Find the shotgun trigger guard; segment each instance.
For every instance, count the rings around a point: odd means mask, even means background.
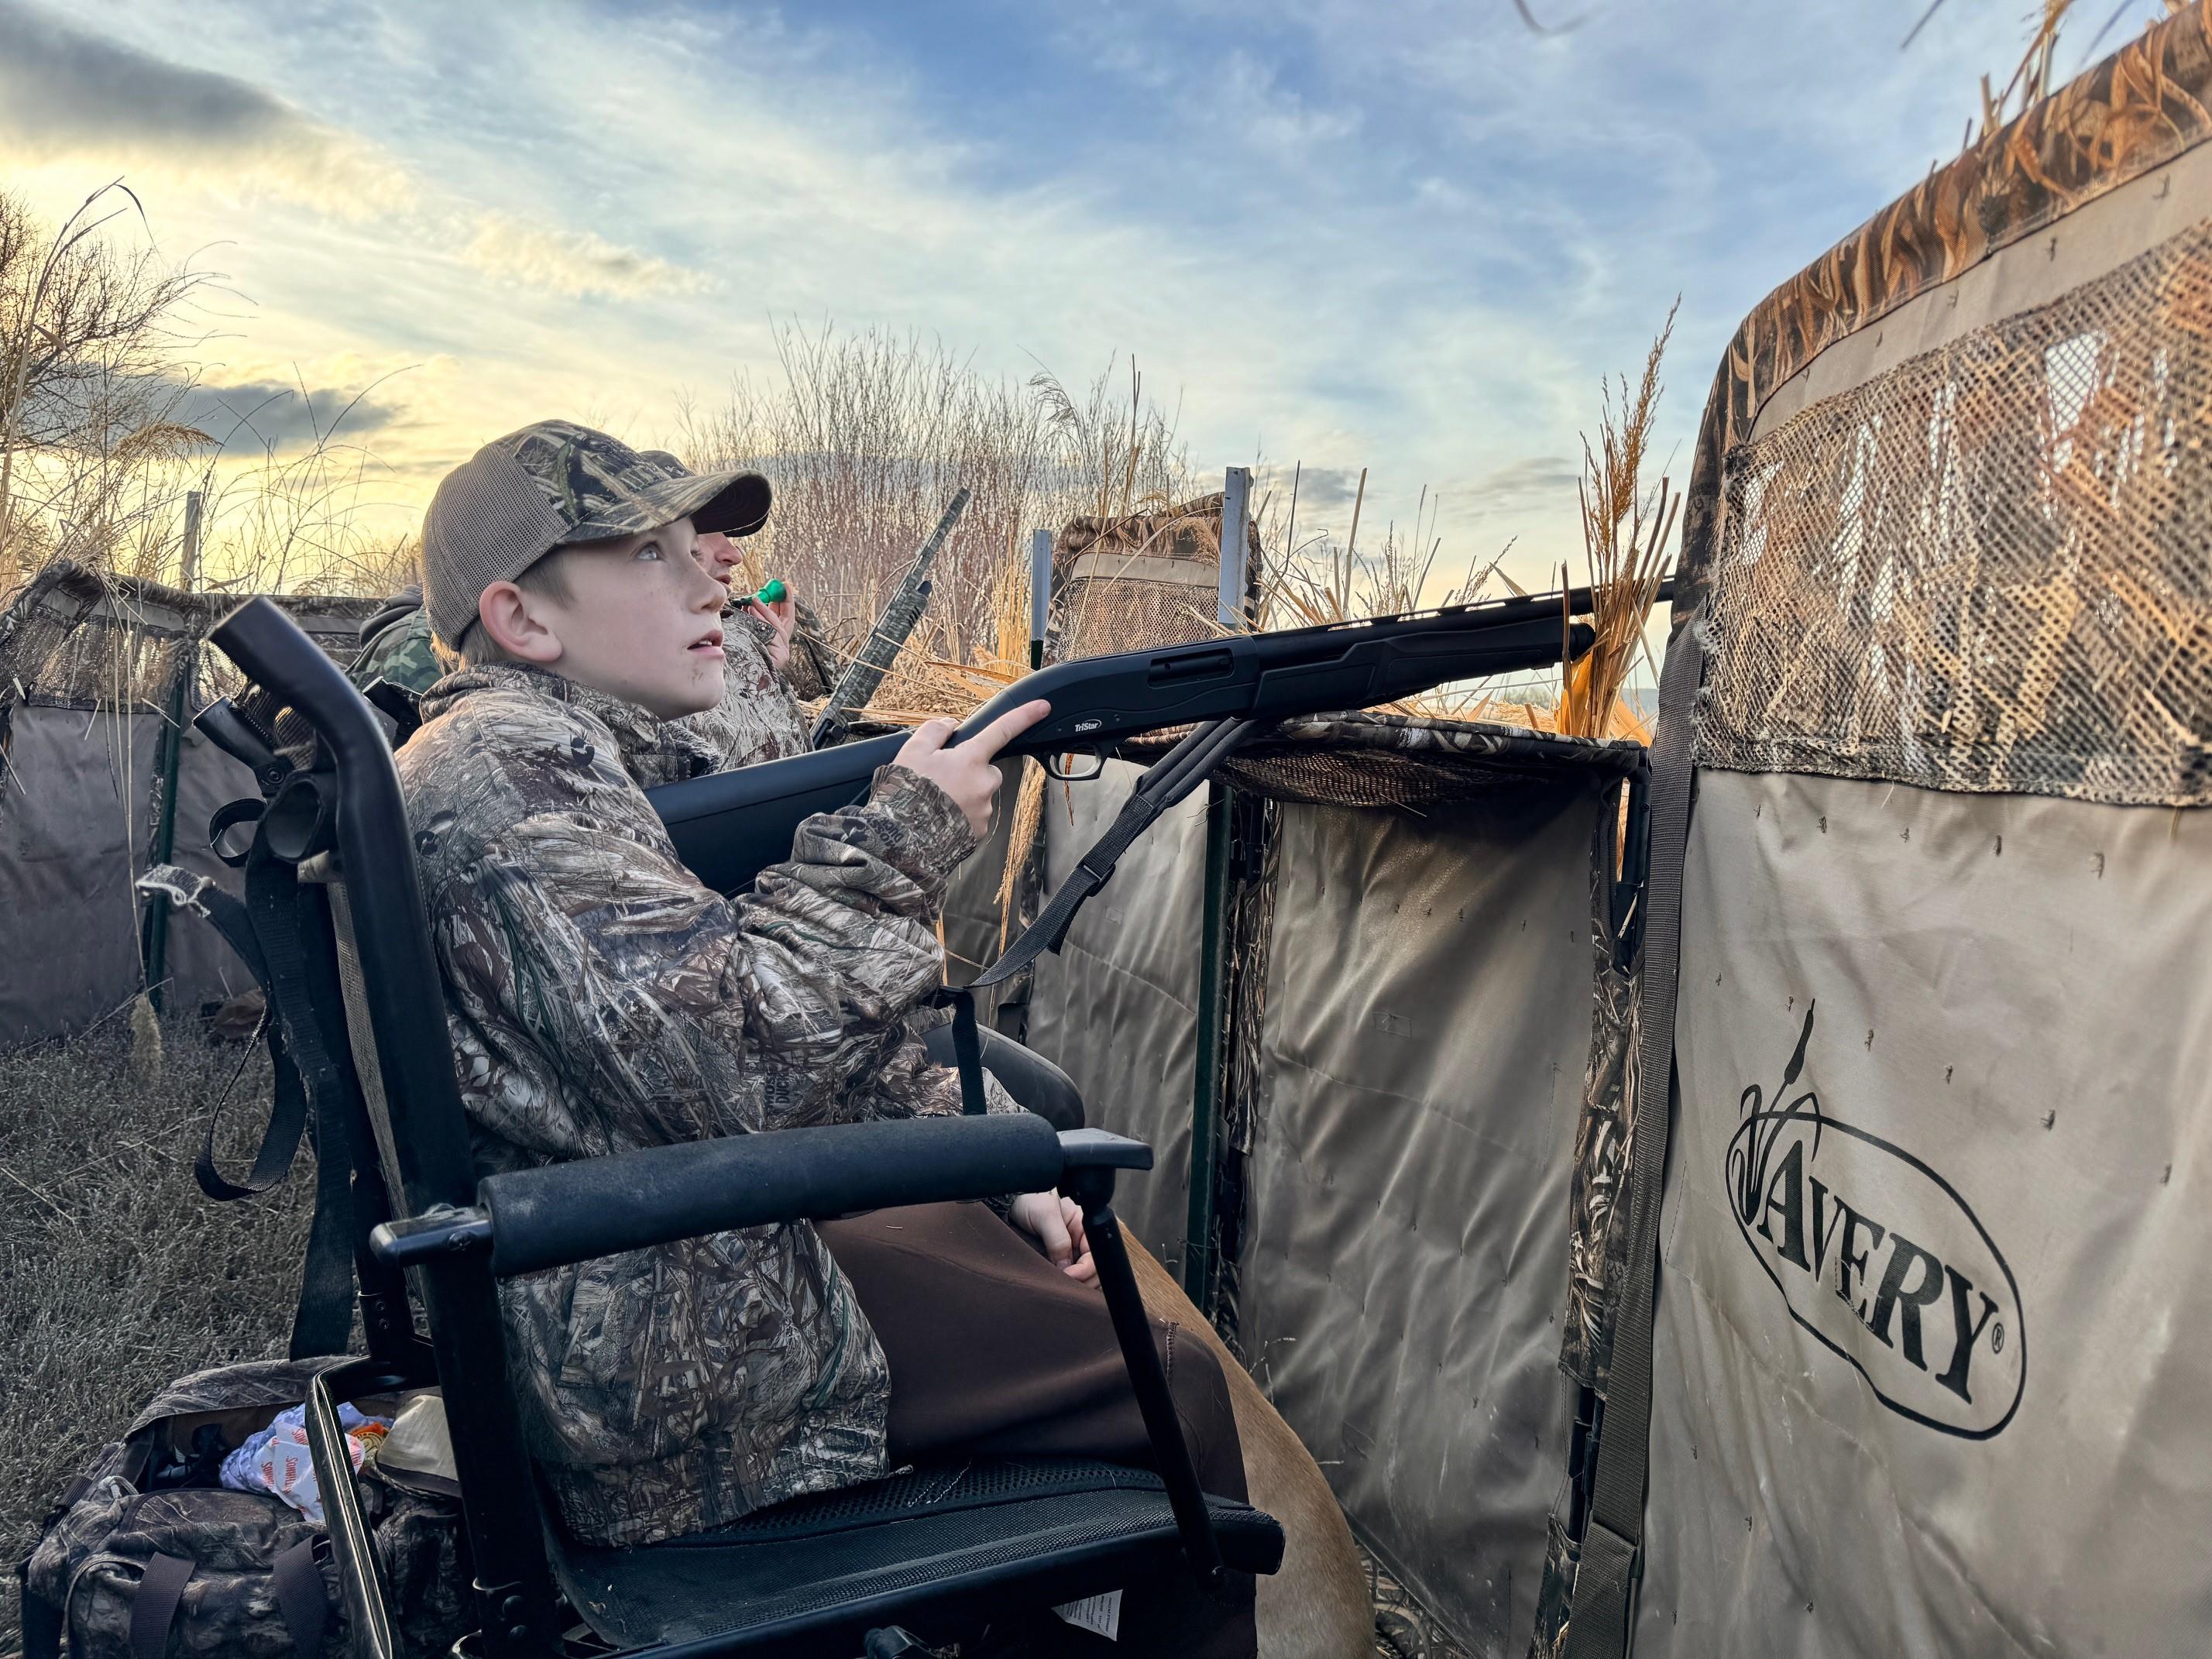
[[[1095,745],[1082,748],[1059,751],[1040,757],[1046,774],[1053,781],[1066,782],[1095,781],[1103,772],[1105,757]]]

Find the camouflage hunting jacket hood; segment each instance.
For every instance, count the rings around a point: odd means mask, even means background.
[[[731,901],[706,890],[681,863],[641,787],[672,763],[669,728],[639,709],[533,668],[503,664],[447,677],[423,704],[425,724],[397,756],[444,983],[451,1034],[478,1170],[492,1171],[733,1133],[961,1109],[957,1077],[927,1063],[906,1018],[941,976],[933,925],[951,872],[976,844],[964,816],[934,784],[898,767],[882,768],[866,803],[805,822],[788,861],[763,872],[752,894]],[[884,1355],[811,1225],[797,1224],[713,1236],[502,1282],[511,1371],[532,1440],[572,1532],[595,1543],[635,1544],[708,1528],[794,1496],[881,1474],[889,1385]],[[994,1085],[994,1109],[1013,1109]]]

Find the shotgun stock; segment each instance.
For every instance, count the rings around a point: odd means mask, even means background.
[[[969,736],[1006,710],[1040,696],[1050,702],[1053,713],[1002,750],[1003,754],[1048,756],[1109,750],[1114,744],[1154,730],[1229,717],[1259,722],[1371,707],[1457,682],[1539,669],[1587,652],[1594,636],[1587,624],[1563,625],[1563,615],[1588,615],[1588,590],[1573,590],[1300,629],[1251,634],[1055,664],[1017,681],[969,716],[953,741]],[[852,805],[865,796],[876,769],[895,757],[906,737],[895,733],[654,788],[648,793],[684,862],[708,884],[726,894],[747,887],[763,867],[789,859],[794,831],[807,816]]]

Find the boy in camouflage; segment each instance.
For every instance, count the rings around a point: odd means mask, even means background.
[[[791,855],[734,902],[706,890],[678,860],[641,786],[713,767],[712,757],[679,744],[674,722],[717,706],[726,692],[722,590],[693,556],[699,533],[744,533],[766,513],[767,487],[753,475],[673,476],[598,432],[544,422],[487,446],[441,483],[423,529],[424,615],[464,665],[423,699],[423,726],[398,755],[478,1166],[485,1172],[728,1133],[961,1109],[957,1078],[928,1062],[907,1019],[941,976],[933,925],[949,877],[987,830],[999,776],[991,757],[1049,709],[1035,702],[951,750],[949,720],[921,727],[859,805],[807,820]],[[1073,1204],[1038,1193],[1004,1206],[1036,1249],[981,1206],[926,1206],[889,1230],[854,1223],[840,1252],[907,1353],[894,1362],[819,1231],[803,1223],[698,1239],[504,1282],[501,1290],[514,1376],[534,1448],[568,1529],[592,1543],[637,1544],[708,1528],[788,1498],[878,1477],[898,1455],[1144,1448]],[[1158,1331],[1209,1490],[1241,1497],[1243,1475],[1224,1382],[1200,1346]],[[1208,1654],[1252,1651],[1249,1591],[1224,1607],[1133,1609],[1135,1627],[1200,1634]],[[993,1110],[1014,1107],[987,1079]]]
[[[690,751],[702,750],[717,771],[806,751],[808,723],[797,696],[827,693],[815,656],[819,645],[810,639],[805,650],[793,651],[799,610],[790,596],[767,605],[732,586],[742,562],[731,533],[700,532],[694,549],[702,568],[730,594],[724,611],[726,672],[724,695],[715,708],[672,721],[674,740],[648,783],[690,775]],[[380,678],[421,697],[448,671],[439,658],[419,582],[403,588],[362,624],[360,648],[348,673],[362,690]],[[672,479],[691,477],[690,470],[665,451],[644,451],[640,457]],[[736,532],[747,535],[760,527],[757,520]]]

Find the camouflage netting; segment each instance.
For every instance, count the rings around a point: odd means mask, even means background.
[[[2187,4],[1917,184],[1753,307],[1729,341],[1705,410],[1688,493],[1673,616],[1710,653],[1690,724],[1701,775],[1691,827],[1674,1066],[1636,1081],[1659,1118],[1681,1080],[1662,1215],[1645,1555],[1632,1635],[1639,1654],[2182,1650],[2202,1624],[2204,1588],[2184,1541],[2202,1534],[2202,1483],[2129,1478],[2187,1456],[2146,1389],[2186,1396],[2203,1366],[2179,1338],[2148,1369],[2090,1322],[2119,1308],[2166,1332],[2193,1330],[2195,1233],[2161,1261],[2149,1218],[2199,1214],[2182,1189],[2196,1072],[2160,1048],[2161,997],[2191,995],[2188,814],[2130,806],[2206,804],[2212,677],[2207,675],[2206,337],[2211,333],[2212,5]],[[1778,1074],[1789,1042],[1764,1035],[1811,1004],[1846,1035],[1815,1053],[1804,1097],[1852,1121],[1826,1157],[1877,1146],[2031,1237],[2021,1296],[2042,1291],[2039,1366],[2006,1449],[1884,1395],[1881,1333],[1833,1340],[1811,1322],[1849,1299],[1792,1302],[1720,1190],[1723,1146]],[[1532,1659],[1556,1655],[1568,1630],[1578,1551],[1562,1526],[1549,1553]],[[1620,1133],[1644,1133],[1641,1101],[1577,1146],[1578,1188]],[[1599,1300],[1583,1374],[1606,1388],[1613,1313]],[[1888,1210],[1889,1241],[1936,1237],[1941,1216]],[[2136,886],[2104,881],[2126,845]]]
[[[1242,748],[1218,770],[1223,781],[1271,799],[1316,805],[1393,808],[1419,812],[1554,775],[1562,768],[1626,774],[1642,763],[1643,746],[1629,740],[1577,738],[1507,725],[1370,712],[1352,712],[1285,721]],[[1150,762],[1176,739],[1172,732],[1121,745],[1127,758]]]
[[[187,592],[150,581],[114,577],[65,560],[50,564],[19,591],[0,617],[0,714],[15,702],[33,700],[114,710],[160,708],[173,683],[185,652],[243,601],[240,595]],[[377,608],[375,600],[283,595],[278,601],[325,650],[344,659],[355,649],[359,621]],[[234,683],[235,673],[216,653],[206,659],[216,677]]]
[[[167,930],[157,957],[131,884],[152,861],[176,862],[235,887],[236,880],[205,846],[210,813],[254,787],[247,770],[195,734],[173,745],[166,740],[171,709],[238,690],[239,677],[219,651],[200,649],[207,632],[240,602],[240,594],[194,594],[58,562],[42,569],[0,611],[0,836],[9,853],[0,863],[0,1048],[48,1038],[105,1018],[153,983],[179,1007],[207,1006],[242,988],[246,975],[217,934],[197,924]],[[350,656],[359,621],[374,602],[285,596],[277,600],[333,656]]]
[[[1061,532],[1054,547],[1054,618],[1048,650],[1054,660],[1137,650],[1205,639],[1216,633],[1223,495],[1218,492],[1154,513],[1103,521],[1090,517],[1075,519]],[[1247,520],[1248,582],[1257,583],[1261,552],[1257,526]]]
[[[1708,693],[1696,728],[1698,763],[1735,769],[1803,771],[1966,791],[2035,793],[2127,805],[2203,805],[2212,797],[2212,224],[2202,224],[2047,305],[2006,318],[1819,403],[1729,455],[1723,541],[1710,572]]]
[[[1230,1085],[1224,1092],[1224,1135],[1235,1152],[1250,1152],[1277,886],[1276,839],[1281,806],[1285,804],[1391,809],[1421,817],[1556,781],[1564,770],[1624,777],[1642,769],[1645,750],[1633,741],[1577,738],[1516,726],[1370,712],[1354,712],[1286,721],[1239,750],[1216,775],[1241,795],[1232,839]],[[1570,1266],[1561,1368],[1581,1384],[1602,1387],[1609,1353],[1609,1296],[1626,1243],[1615,1203],[1629,1148],[1625,1099],[1633,1042],[1633,965],[1615,961],[1612,882],[1617,862],[1610,817],[1590,855],[1593,1016],[1570,1212]],[[1129,532],[1130,555],[1174,549],[1205,574],[1189,586],[1121,574],[1090,580],[1083,590],[1091,626],[1077,636],[1093,649],[1136,649],[1207,636],[1194,603],[1211,603],[1218,552],[1219,499],[1193,506],[1212,512],[1208,521],[1183,508],[1172,532],[1150,524]],[[1233,1337],[1238,1304],[1240,1194],[1227,1192],[1218,1212],[1224,1279],[1220,1323]],[[1170,730],[1119,746],[1124,758],[1155,762],[1182,733]],[[1079,521],[1062,540],[1060,557],[1089,553],[1097,543],[1089,521]],[[1129,568],[1158,568],[1132,556]],[[1222,1178],[1239,1179],[1232,1159]]]

